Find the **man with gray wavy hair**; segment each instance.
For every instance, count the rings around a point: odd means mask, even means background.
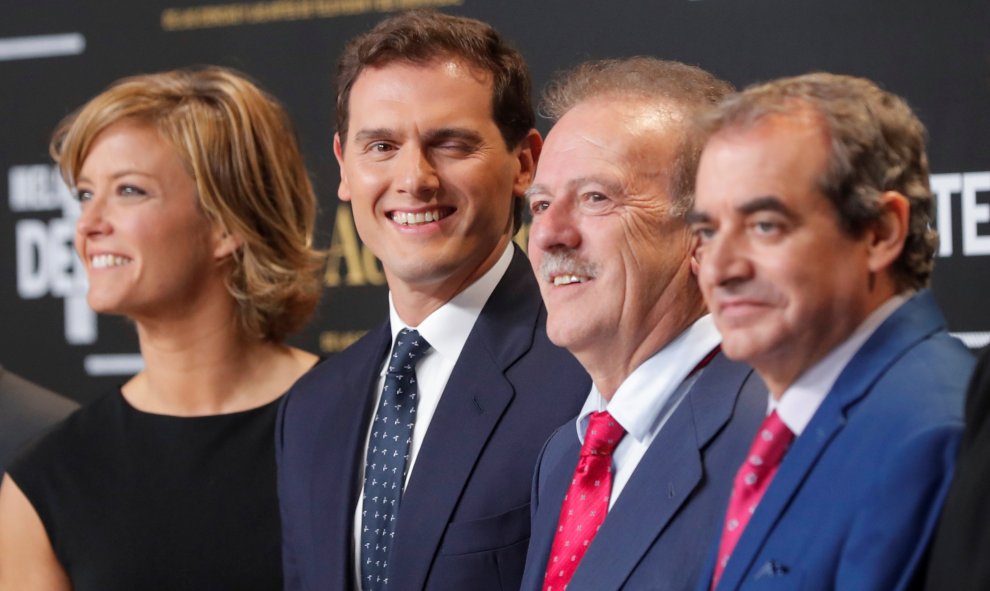
[[[547,330],[550,340],[572,352],[593,378],[593,387],[577,419],[562,426],[547,443],[539,460],[532,498],[532,534],[522,586],[523,590],[595,590],[658,588],[686,589],[697,583],[708,548],[719,527],[718,514],[730,491],[732,474],[761,416],[767,390],[748,366],[732,362],[719,352],[720,337],[706,309],[692,270],[692,237],[684,216],[690,208],[701,140],[692,121],[732,90],[731,85],[696,67],[645,57],[587,62],[561,75],[547,90],[542,106],[556,121],[545,143],[534,182],[527,194],[533,218],[528,252],[548,311]]]
[[[863,78],[816,73],[754,86],[728,99],[704,118],[708,138],[699,165],[694,207],[688,217],[696,235],[700,285],[730,358],[752,364],[769,388],[762,427],[752,433],[752,449],[738,471],[714,557],[700,589],[768,588],[895,590],[910,587],[931,535],[951,476],[961,427],[962,398],[973,363],[969,351],[946,332],[945,322],[928,287],[935,244],[923,126],[903,100]]]

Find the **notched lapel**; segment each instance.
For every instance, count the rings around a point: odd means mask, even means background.
[[[363,450],[373,410],[373,400],[381,364],[388,352],[391,339],[387,323],[368,336],[367,341],[356,345],[358,350],[340,354],[364,361],[350,365],[348,360],[336,360],[342,363],[330,374],[334,381],[329,384],[322,396],[333,398],[323,408],[324,412],[312,451],[311,465],[310,498],[312,521],[308,526],[313,533],[314,546],[313,555],[327,557],[316,562],[323,571],[318,580],[337,581],[345,589],[350,588],[354,565],[351,554],[354,512],[363,480],[364,460]]]
[[[795,440],[737,544],[721,579],[720,587],[733,589],[747,572],[778,521],[825,450],[846,424],[847,412],[863,398],[881,375],[914,344],[944,327],[944,320],[934,303],[933,295],[926,290],[912,297],[881,324],[849,362],[801,435]]]
[[[683,401],[654,440],[609,513],[575,573],[568,589],[601,591],[620,588],[643,556],[671,521],[702,478],[702,462],[694,430],[693,409]]]
[[[390,560],[390,572],[401,573],[409,588],[423,588],[432,561],[438,551],[442,536],[478,459],[494,429],[513,396],[513,389],[491,360],[480,357],[464,359],[471,354],[466,346],[460,358],[468,363],[458,362],[438,405],[401,502],[400,515]]]
[[[926,290],[911,298],[882,323],[850,361],[838,378],[829,395],[840,399],[844,411],[862,397],[884,373],[914,345],[945,327],[945,322],[934,301],[932,294]]]
[[[802,435],[796,439],[782,461],[778,471],[737,543],[721,579],[719,588],[734,589],[741,578],[745,576],[764,543],[824,451],[846,423],[839,400],[827,396]]]
[[[527,559],[527,575],[523,581],[522,589],[537,589],[541,588],[553,541],[556,531],[562,506],[579,459],[581,445],[576,433],[575,421],[573,419],[559,428],[547,445],[546,454],[540,466],[539,499],[537,513],[533,516],[529,552]]]
[[[606,519],[578,569],[569,587],[576,591],[584,589],[598,591],[620,588],[652,546],[678,514],[704,477],[703,451],[730,419],[750,370],[748,366],[730,361],[719,353],[700,376],[647,450]]]
[[[401,501],[400,517],[390,558],[390,572],[401,573],[408,588],[424,588],[430,568],[439,549],[442,537],[485,446],[514,396],[514,388],[505,375],[506,370],[531,348],[540,307],[538,289],[525,256],[516,250],[509,268],[489,299],[468,339],[441,397]]]

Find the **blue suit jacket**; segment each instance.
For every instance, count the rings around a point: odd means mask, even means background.
[[[578,412],[590,388],[590,380],[572,355],[549,342],[545,332],[546,314],[528,261],[516,250],[510,266],[481,313],[454,368],[432,420],[403,495],[389,566],[391,590],[515,589],[520,581],[528,543],[530,482],[539,449],[555,427]],[[277,421],[278,486],[283,524],[283,559],[287,590],[350,590],[354,588],[353,519],[363,475],[365,441],[373,413],[372,404],[380,368],[392,341],[388,322],[302,377],[283,400]]]
[[[925,291],[910,299],[882,324],[847,365],[800,437],[794,441],[736,546],[718,586],[719,591],[739,589],[864,590],[888,591],[906,588],[911,584],[931,537],[952,473],[961,429],[963,396],[974,361],[966,346],[946,333],[944,320],[930,292]],[[707,591],[714,562],[713,550],[704,579],[697,589]]]
[[[753,432],[763,419],[767,403],[767,388],[749,366],[733,362],[720,353],[711,361],[658,434],[634,471],[592,542],[568,586],[568,591],[606,591],[616,589],[684,590],[692,588],[700,576],[711,541],[719,530],[719,512],[727,501],[736,467],[742,461]],[[541,588],[561,506],[576,467],[581,447],[572,420],[556,432],[542,453],[534,481],[532,537],[522,587],[523,591],[535,591]]]

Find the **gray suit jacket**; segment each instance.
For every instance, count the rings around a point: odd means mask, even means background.
[[[59,421],[77,408],[78,404],[32,383],[0,366],[0,472],[4,471],[6,466],[20,448],[47,427]]]
[[[721,352],[711,361],[647,450],[608,515],[567,587],[569,591],[663,590],[680,591],[692,588],[698,582],[708,549],[720,530],[721,512],[728,498],[734,476],[764,415],[768,399],[766,387],[749,366],[729,360]],[[534,481],[532,500],[532,534],[521,590],[526,591],[540,590],[563,502],[578,460],[581,446],[572,420],[556,432],[542,451]]]

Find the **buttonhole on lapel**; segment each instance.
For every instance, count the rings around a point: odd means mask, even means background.
[[[675,491],[673,483],[668,483],[667,488],[667,494],[668,498],[673,498],[675,495]]]
[[[478,400],[476,396],[474,399],[473,397],[473,401],[479,413],[480,414],[484,414],[484,410],[482,406]]]

